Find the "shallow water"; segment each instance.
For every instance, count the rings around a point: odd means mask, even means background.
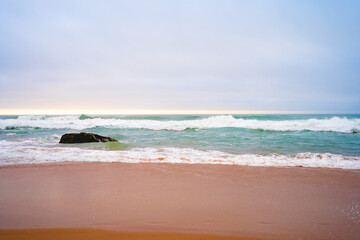
[[[143,116],[95,116],[80,115],[76,116],[0,116],[0,165],[47,163],[70,161],[112,161],[135,162],[143,161],[150,162],[195,163],[248,165],[261,166],[298,166],[360,169],[360,115],[207,115],[177,115],[165,116],[161,115]],[[96,133],[118,139],[120,143],[98,143],[69,145],[65,144],[58,144],[61,134],[80,131]]]

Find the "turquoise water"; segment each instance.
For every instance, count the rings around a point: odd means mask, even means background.
[[[3,147],[0,151],[0,160],[2,165],[12,164],[43,163],[45,158],[41,154],[51,154],[53,161],[68,161],[70,154],[76,152],[80,154],[80,161],[84,160],[81,156],[90,155],[96,160],[115,158],[119,161],[123,158],[129,161],[129,154],[134,162],[136,157],[149,159],[153,156],[159,154],[159,158],[175,162],[183,156],[191,163],[198,163],[202,157],[205,164],[207,158],[218,158],[226,164],[233,158],[237,160],[235,164],[248,163],[251,156],[260,160],[254,165],[276,165],[280,157],[282,162],[279,166],[283,166],[287,158],[290,165],[297,159],[296,165],[306,165],[318,167],[319,163],[330,157],[329,166],[341,168],[343,163],[350,168],[358,168],[360,156],[360,115],[351,115],[182,115],[162,116],[164,115],[142,116],[0,116],[0,143]],[[98,143],[69,145],[57,144],[61,135],[70,132],[90,132],[118,139],[120,143]],[[303,159],[312,159],[311,163],[307,162]],[[269,162],[263,162],[270,156]],[[320,167],[327,167],[325,162]],[[62,154],[54,155],[56,151]],[[61,156],[68,156],[66,160]],[[337,163],[330,162],[335,159]],[[247,155],[246,161],[242,160]]]

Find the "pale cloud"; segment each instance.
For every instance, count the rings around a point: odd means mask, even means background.
[[[0,108],[71,108],[154,109],[282,110],[305,111],[336,111],[355,112],[360,111],[360,57],[360,34],[357,30],[360,23],[358,2],[337,3],[302,1],[293,2],[283,1],[69,1],[53,2],[32,0],[28,1],[1,1],[0,6],[0,35],[5,37],[0,38]]]

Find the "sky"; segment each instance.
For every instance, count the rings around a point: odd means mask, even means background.
[[[160,110],[287,111],[360,113],[360,1],[338,1],[302,0],[296,1],[188,0],[141,0],[117,1],[69,0],[56,1],[20,0],[0,0],[0,109],[11,111],[13,109],[156,109]]]

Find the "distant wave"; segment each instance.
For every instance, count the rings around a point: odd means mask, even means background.
[[[83,114],[81,115],[80,115],[79,119],[82,120],[88,119],[92,119],[95,118],[90,116]]]
[[[305,152],[292,155],[278,154],[269,154],[265,155],[255,154],[233,154],[217,151],[209,151],[197,150],[189,148],[138,148],[127,150],[106,151],[104,150],[84,149],[75,147],[65,147],[55,144],[51,146],[44,146],[43,143],[33,140],[29,140],[22,142],[14,142],[3,140],[0,143],[0,165],[39,164],[69,162],[118,162],[137,163],[141,162],[156,163],[173,163],[196,164],[212,164],[235,165],[258,166],[293,167],[293,166],[314,167],[330,168],[353,169],[360,169],[360,157],[345,156],[327,153],[313,153]]]
[[[0,129],[7,129],[21,127],[47,128],[54,129],[67,129],[82,130],[96,127],[117,128],[137,128],[157,130],[173,130],[180,131],[188,129],[225,128],[226,127],[256,129],[279,131],[328,131],[346,133],[356,133],[360,132],[360,119],[352,119],[336,117],[325,119],[315,119],[315,118],[303,120],[283,120],[279,121],[269,120],[245,119],[241,118],[237,119],[230,115],[214,116],[202,119],[190,120],[169,121],[128,119],[91,117],[84,115],[79,116],[55,116],[51,117],[39,116],[20,116],[16,119],[0,119]]]

